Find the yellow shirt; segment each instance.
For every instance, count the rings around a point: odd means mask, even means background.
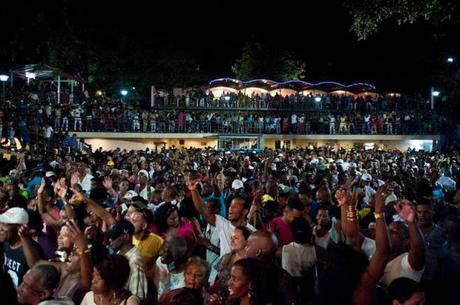
[[[150,269],[153,265],[158,256],[163,243],[163,239],[159,236],[153,233],[149,233],[148,237],[142,240],[140,240],[133,236],[133,242],[134,246],[138,249],[148,269]]]

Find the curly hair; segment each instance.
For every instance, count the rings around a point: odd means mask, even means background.
[[[98,272],[105,283],[108,289],[112,289],[116,291],[120,291],[123,290],[125,285],[128,280],[130,272],[130,268],[128,260],[124,256],[120,255],[114,255],[107,257],[98,264],[95,267]]]

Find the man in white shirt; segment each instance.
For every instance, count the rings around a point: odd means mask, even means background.
[[[244,199],[237,197],[232,200],[229,208],[228,219],[216,214],[211,213],[209,209],[205,205],[197,188],[198,181],[188,181],[187,186],[191,192],[194,205],[197,210],[209,224],[216,227],[217,232],[219,232],[220,244],[220,256],[231,252],[231,235],[236,227],[242,225],[246,226],[250,231],[254,232],[255,228],[246,222],[246,216],[249,210],[245,205]]]
[[[408,200],[404,200],[395,206],[399,216],[404,222],[399,221],[391,223],[389,227],[392,249],[390,260],[387,264],[382,280],[388,287],[394,279],[401,277],[406,277],[412,279],[417,282],[420,282],[424,270],[425,262],[425,244],[420,230],[416,221],[416,213],[412,204]],[[409,253],[405,249],[405,247],[408,241],[410,245]],[[407,240],[407,234],[410,239]]]

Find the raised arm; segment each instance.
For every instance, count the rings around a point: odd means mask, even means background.
[[[27,226],[23,225],[19,228],[18,233],[21,240],[21,242],[25,258],[28,266],[31,268],[36,264],[42,261],[43,262],[47,262],[41,259],[37,250],[33,245],[33,241],[31,235],[31,234]]]
[[[414,206],[409,201],[405,199],[395,206],[396,212],[397,210],[399,216],[408,224],[408,228],[410,243],[410,249],[408,259],[410,265],[413,269],[418,271],[423,269],[425,262],[425,246],[424,239],[416,221],[416,214]]]
[[[197,211],[203,216],[206,221],[207,222],[212,225],[215,226],[216,220],[216,216],[210,212],[208,208],[205,205],[197,189],[197,187],[198,181],[187,181],[186,184],[190,191],[191,191],[193,203]]]
[[[69,189],[75,194],[71,197],[71,202],[82,203],[86,203],[90,210],[95,213],[95,215],[103,220],[107,225],[109,227],[114,224],[116,220],[112,215],[111,213],[107,211],[101,206],[91,199],[88,198],[83,195],[83,193],[79,192],[76,190],[72,188]]]
[[[356,199],[357,194],[350,191],[344,188],[342,188],[337,191],[335,196],[338,202],[341,209],[341,225],[342,231],[345,235],[348,244],[358,251],[359,251],[361,247],[362,237],[359,231],[359,225],[357,217],[356,204],[357,200]]]
[[[69,230],[70,236],[74,242],[80,257],[80,290],[81,294],[85,293],[91,289],[92,273],[92,265],[90,252],[85,235],[81,231],[73,220],[67,223]]]
[[[384,214],[385,200],[388,195],[388,192],[386,186],[379,188],[375,196],[375,213],[374,213],[376,221],[376,250],[366,270],[361,279],[360,283],[361,287],[373,288],[378,282],[383,274],[389,258],[390,250],[390,242]]]

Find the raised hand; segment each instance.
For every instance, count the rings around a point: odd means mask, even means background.
[[[55,193],[60,199],[64,200],[67,194],[67,191],[68,189],[66,185],[66,179],[64,178],[60,178],[58,182],[57,184],[56,182],[54,189]]]
[[[379,213],[384,211],[385,205],[385,201],[388,196],[390,192],[387,184],[385,184],[378,189],[375,195],[375,212],[377,212]]]
[[[30,229],[29,229],[27,225],[21,225],[18,229],[18,234],[20,238],[32,237],[32,233]]]
[[[69,220],[66,224],[69,230],[69,235],[72,240],[73,240],[75,245],[78,249],[83,250],[87,249],[88,246],[86,237],[81,231],[77,225],[74,220]]]
[[[80,192],[73,188],[70,188],[70,189],[73,193],[73,195],[71,199],[70,200],[71,203],[80,203],[84,202],[85,198],[84,194]]]
[[[37,190],[37,194],[42,194],[45,188],[46,184],[46,182],[45,178],[42,178],[41,181],[41,183],[38,189]]]
[[[408,223],[414,223],[416,218],[416,212],[414,207],[412,203],[406,199],[402,200],[402,201],[395,205],[395,209],[398,214],[402,219]]]
[[[112,189],[113,184],[112,182],[112,178],[110,176],[106,176],[104,179],[103,184],[104,187],[108,190]]]
[[[195,180],[193,180],[187,179],[186,184],[187,188],[191,191],[197,190],[197,186],[199,181]]]

